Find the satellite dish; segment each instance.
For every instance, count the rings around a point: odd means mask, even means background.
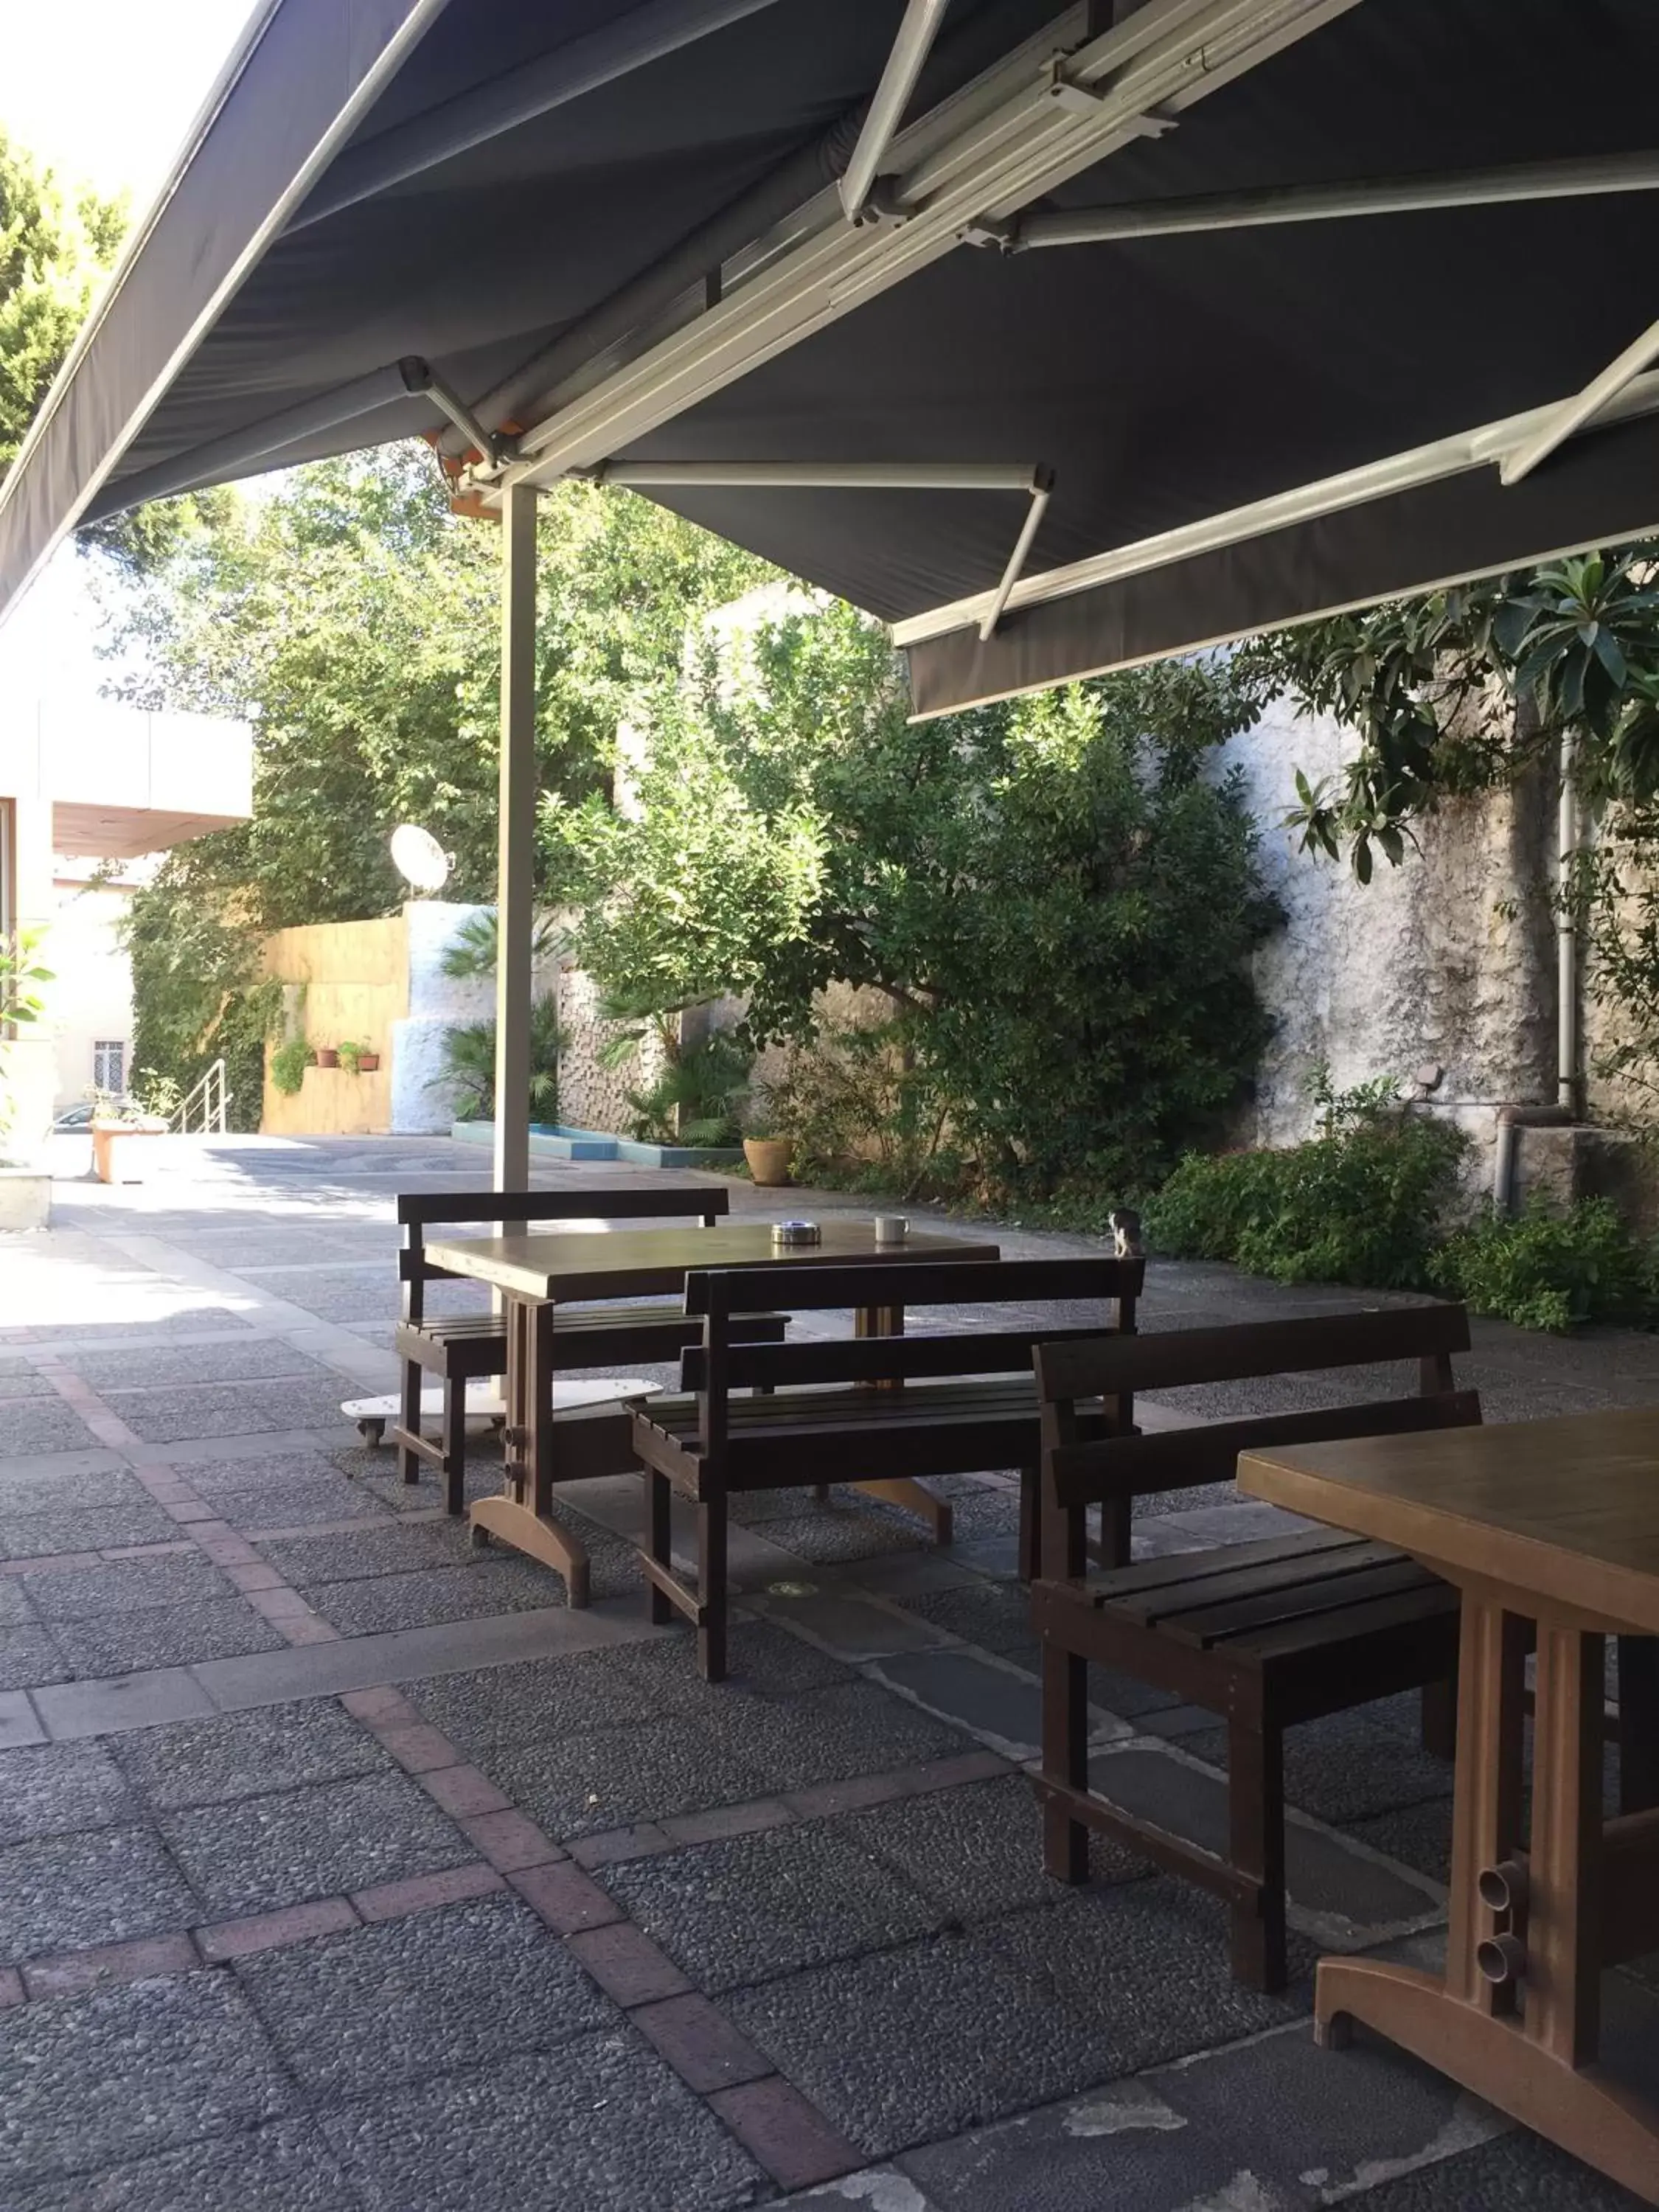
[[[391,854],[397,869],[414,890],[422,893],[434,893],[441,889],[448,876],[452,863],[449,856],[425,829],[406,823],[394,831],[390,841]]]

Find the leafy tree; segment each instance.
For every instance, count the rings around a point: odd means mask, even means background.
[[[386,849],[390,831],[406,818],[429,828],[454,860],[447,894],[466,901],[492,898],[496,869],[500,544],[495,529],[453,516],[428,452],[417,446],[317,464],[295,472],[268,499],[240,505],[214,529],[184,534],[126,603],[118,643],[142,649],[149,673],[130,694],[143,704],[251,718],[254,726],[254,811],[251,822],[175,848],[134,903],[131,932],[140,1057],[187,1082],[216,1048],[228,1009],[251,988],[254,947],[267,932],[292,924],[368,918],[393,909],[405,894]],[[765,573],[753,559],[629,495],[575,483],[544,499],[539,540],[538,747],[540,777],[580,800],[609,778],[621,701],[677,665],[689,611],[729,599]]]
[[[87,193],[68,204],[51,174],[0,130],[0,477],[5,474],[74,339],[101,273],[112,258],[126,222],[124,206]]]
[[[736,663],[705,670],[691,691],[655,704],[653,761],[638,784],[639,817],[554,817],[548,835],[556,885],[588,900],[573,935],[577,953],[608,988],[653,978],[659,1004],[736,989],[748,994],[750,1041],[811,1042],[830,983],[876,986],[897,1010],[889,1043],[907,1071],[904,1112],[938,1132],[981,1187],[1043,1194],[1070,1182],[1121,1191],[1148,1178],[1235,1101],[1266,1034],[1243,963],[1273,921],[1237,789],[1201,774],[1213,745],[1254,719],[1255,696],[1220,663],[1194,663],[1101,681],[1044,697],[915,726],[884,636],[844,607],[765,630]]]

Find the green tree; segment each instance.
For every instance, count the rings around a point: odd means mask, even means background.
[[[317,464],[294,472],[269,498],[241,503],[215,528],[182,536],[124,603],[118,644],[141,652],[149,674],[130,694],[142,704],[249,718],[254,726],[254,809],[251,822],[174,848],[132,908],[137,1057],[186,1083],[218,1049],[225,1022],[244,1006],[260,938],[285,925],[368,918],[392,910],[406,893],[387,852],[389,834],[404,819],[427,826],[453,858],[447,896],[488,901],[496,890],[500,540],[491,526],[453,517],[427,449],[416,445]],[[544,499],[538,542],[538,753],[540,778],[580,800],[609,780],[621,702],[677,664],[689,612],[732,597],[767,572],[750,557],[629,494],[573,483]]]
[[[1158,669],[915,726],[885,637],[845,607],[762,631],[747,653],[705,671],[691,691],[655,706],[653,763],[640,781],[638,817],[553,817],[548,829],[556,883],[585,903],[572,941],[607,988],[654,977],[662,1001],[744,991],[751,1041],[811,1042],[823,990],[832,982],[878,987],[897,1011],[887,1043],[906,1070],[901,1112],[945,1135],[968,1176],[988,1189],[1047,1194],[1069,1183],[1121,1194],[1150,1178],[1235,1102],[1267,1030],[1244,963],[1274,920],[1256,868],[1254,836],[1232,783],[1201,772],[1215,745],[1254,719],[1255,696],[1220,662]]]
[[[124,206],[86,193],[68,203],[51,174],[0,130],[0,477],[7,471],[83,319],[97,283],[115,252],[126,221]]]

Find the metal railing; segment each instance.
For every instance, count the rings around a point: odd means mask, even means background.
[[[182,1133],[227,1134],[228,1096],[223,1058],[212,1063],[185,1097],[171,1119],[170,1127]]]

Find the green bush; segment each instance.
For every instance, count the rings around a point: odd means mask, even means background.
[[[1474,1311],[1509,1320],[1522,1327],[1562,1333],[1594,1322],[1638,1322],[1650,1317],[1655,1303],[1650,1262],[1609,1200],[1597,1197],[1579,1201],[1562,1213],[1535,1205],[1517,1218],[1492,1212],[1449,1241],[1430,1262],[1433,1285],[1465,1300]]]
[[[1146,1228],[1156,1248],[1171,1256],[1228,1261],[1282,1282],[1322,1281],[1385,1289],[1424,1287],[1430,1279],[1430,1261],[1455,1188],[1464,1138],[1449,1123],[1407,1115],[1335,1123],[1326,1136],[1289,1149],[1185,1157],[1146,1209]]]
[[[668,1145],[716,1148],[733,1146],[740,1141],[739,1111],[749,1081],[752,1057],[727,1033],[717,1032],[679,1051],[644,1088],[624,1093],[632,1117],[631,1133],[637,1140]]]
[[[314,1056],[309,1045],[302,1039],[293,1039],[272,1049],[270,1057],[270,1074],[273,1087],[285,1095],[295,1095],[301,1090],[305,1070],[313,1061]]]

